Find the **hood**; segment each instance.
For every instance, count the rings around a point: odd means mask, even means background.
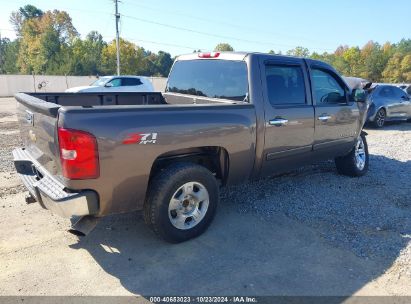
[[[362,78],[352,77],[348,77],[344,76],[342,77],[349,86],[351,89],[355,89],[359,88],[364,89],[368,89],[372,82]]]

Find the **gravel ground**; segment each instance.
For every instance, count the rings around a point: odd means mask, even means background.
[[[1,142],[0,151],[0,172],[12,171],[14,167],[12,162],[12,158],[10,152],[15,147],[21,146],[21,141],[18,130],[18,126],[15,115],[11,113],[0,113],[0,144]]]
[[[393,252],[399,252],[398,264],[407,265],[401,270],[411,278],[411,123],[391,123],[382,130],[366,129],[370,156],[369,174],[360,178],[347,178],[336,173],[334,162],[330,161],[309,166],[286,174],[255,182],[245,186],[232,187],[223,192],[223,200],[237,206],[240,213],[254,213],[268,220],[279,213],[303,223],[316,230],[328,242],[334,246],[352,251],[356,255],[363,258],[384,258],[392,256]]]
[[[300,265],[298,271],[318,271],[313,279],[327,274],[321,284],[326,285],[335,274],[336,286],[366,275],[347,292],[351,294],[367,285],[366,294],[388,294],[411,295],[411,123],[398,123],[389,125],[382,130],[367,129],[370,155],[369,173],[361,178],[349,178],[337,174],[333,162],[325,162],[310,166],[279,176],[224,189],[221,196],[221,209],[215,223],[210,228],[209,232],[196,240],[172,248],[157,242],[149,232],[138,237],[147,246],[142,248],[125,247],[122,236],[115,231],[134,231],[135,216],[118,216],[107,218],[97,228],[93,238],[88,238],[84,247],[100,266],[99,273],[103,276],[101,269],[120,279],[121,284],[130,292],[151,289],[138,288],[132,283],[126,265],[121,271],[113,266],[117,261],[97,253],[95,247],[109,241],[129,254],[128,261],[144,258],[149,263],[163,255],[181,255],[178,248],[186,248],[201,255],[203,250],[196,247],[217,243],[224,248],[224,243],[232,245],[228,250],[230,258],[224,256],[224,252],[212,251],[229,259],[224,263],[229,266],[232,254],[237,255],[254,253],[252,248],[235,250],[231,248],[245,243],[256,247],[257,258],[262,264],[255,268],[256,275],[264,281],[267,276],[267,268],[278,269],[294,273],[293,264]],[[0,282],[4,279],[7,284],[0,288],[0,294],[20,294],[12,289],[19,285],[23,273],[26,280],[40,283],[47,279],[40,273],[25,273],[11,253],[18,254],[24,263],[31,263],[39,269],[46,267],[31,260],[37,256],[41,262],[40,252],[28,248],[47,248],[55,255],[45,256],[44,261],[54,260],[57,255],[69,256],[63,247],[76,242],[73,236],[67,236],[63,227],[67,224],[66,220],[57,218],[35,205],[26,206],[21,202],[24,191],[13,170],[11,148],[21,145],[18,134],[14,105],[10,100],[0,100],[0,207],[5,208],[4,216],[0,223],[0,237],[7,237],[9,242],[0,239],[5,249],[0,249],[0,258],[4,259],[5,268],[0,267]],[[269,256],[281,251],[281,247],[269,248],[279,245],[271,242],[264,247],[263,234],[282,239],[287,252],[278,257],[278,264],[267,264],[269,259],[263,256],[264,252]],[[20,288],[28,294],[55,294],[55,287],[33,287],[29,289]],[[164,267],[173,267],[158,260],[161,275],[175,279]],[[273,285],[267,286],[262,281],[254,286],[255,290],[273,291]],[[90,269],[96,262],[89,262],[89,257],[82,256],[76,258],[87,261],[80,269]],[[299,290],[314,290],[299,285],[288,293],[297,295]],[[21,216],[25,230],[30,236],[23,237],[18,221]],[[94,292],[81,290],[84,286],[74,294],[89,294]],[[288,290],[295,282],[291,281],[280,290]],[[343,263],[342,269],[348,269],[347,275],[339,268],[338,263]],[[221,228],[230,232],[230,236],[222,235]],[[288,253],[292,260],[280,261]],[[252,263],[250,256],[242,256],[248,263]],[[313,257],[320,254],[321,264]],[[115,284],[106,278],[103,284]],[[83,280],[96,280],[87,277],[85,272]],[[234,276],[232,282],[243,280]],[[210,255],[206,254],[201,260],[207,260]],[[228,224],[221,219],[228,216]],[[67,262],[60,261],[62,269]],[[151,248],[150,254],[143,248]],[[241,268],[242,263],[232,266]],[[309,284],[308,279],[302,280],[305,284]],[[8,226],[12,219],[14,227]],[[216,284],[225,284],[216,279]],[[179,265],[176,259],[173,265]],[[125,294],[119,289],[118,294]],[[276,281],[270,277],[271,283]]]
[[[310,166],[278,177],[263,180],[250,184],[246,187],[241,186],[228,189],[223,195],[224,199],[238,205],[240,211],[245,213],[252,212],[269,219],[273,214],[282,213],[291,218],[304,223],[318,230],[325,239],[336,246],[349,248],[357,255],[363,257],[383,256],[390,255],[393,249],[403,248],[411,235],[411,124],[391,125],[384,131],[378,131],[370,130],[368,138],[370,147],[370,173],[360,178],[349,178],[337,175],[333,161]],[[319,191],[323,199],[318,200]]]

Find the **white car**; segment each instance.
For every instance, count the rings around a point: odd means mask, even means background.
[[[142,76],[103,76],[98,79],[89,86],[84,86],[74,87],[66,90],[65,92],[77,93],[90,92],[104,92],[102,93],[111,92],[154,92],[153,86],[149,78]]]

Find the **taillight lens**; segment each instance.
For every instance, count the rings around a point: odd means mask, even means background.
[[[199,53],[198,56],[200,58],[218,58],[220,54],[219,52],[212,52],[210,53]]]
[[[99,160],[97,142],[95,137],[91,134],[87,132],[71,129],[59,128],[58,133],[60,156],[63,176],[69,179],[93,179],[99,177]]]

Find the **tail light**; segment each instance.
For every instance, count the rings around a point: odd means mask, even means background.
[[[97,142],[95,137],[91,134],[87,132],[77,130],[58,128],[58,133],[60,156],[63,176],[69,179],[93,179],[99,177],[99,160]]]
[[[200,58],[218,58],[220,54],[219,52],[212,52],[210,53],[199,53],[198,56]]]

